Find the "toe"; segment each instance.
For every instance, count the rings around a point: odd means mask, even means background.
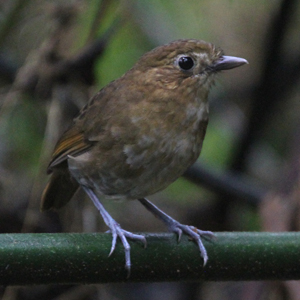
[[[210,231],[204,231],[197,229],[197,232],[200,236],[205,237],[211,239],[216,239],[216,237],[214,233]]]
[[[118,235],[116,231],[115,230],[112,234],[112,244],[110,252],[108,256],[110,257],[114,251],[115,249],[117,238]]]
[[[181,230],[180,225],[182,224],[175,222],[169,226],[168,227],[168,231],[171,232],[175,233],[178,236],[178,240],[176,241],[180,242],[181,241],[182,233],[182,228]]]
[[[186,234],[196,242],[198,246],[201,255],[203,259],[203,265],[205,266],[208,260],[208,257],[207,252],[205,248],[201,239],[202,235],[204,237],[212,238],[215,237],[213,233],[209,231],[202,231],[198,229],[193,226],[184,225],[179,223],[175,223],[168,229],[173,232],[177,233],[180,239],[183,231]]]

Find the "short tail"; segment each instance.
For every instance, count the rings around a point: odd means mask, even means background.
[[[41,206],[41,211],[52,209],[58,209],[60,208],[69,202],[79,187],[79,185],[75,179],[71,176],[69,172],[64,169],[62,170],[58,169],[53,171],[50,180],[44,190],[42,195]]]

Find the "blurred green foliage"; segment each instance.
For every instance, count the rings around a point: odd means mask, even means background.
[[[42,105],[38,105],[25,95],[24,96],[21,103],[20,101],[12,110],[9,115],[3,116],[2,123],[5,129],[7,145],[7,160],[3,163],[7,168],[15,170],[16,172],[25,170],[29,177],[36,172],[39,167],[39,161],[41,148],[44,138],[44,129],[46,125],[46,113],[44,108]]]

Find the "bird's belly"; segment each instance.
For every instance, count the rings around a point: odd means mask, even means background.
[[[88,162],[96,160],[91,160],[89,156],[94,154],[88,152],[77,157],[69,157],[68,161],[70,172],[80,184],[93,188],[99,195],[117,199],[133,199],[142,198],[153,194],[165,188],[183,174],[187,168],[195,162],[200,153],[202,145],[202,139],[186,137],[182,138],[171,138],[167,137],[158,144],[143,148],[136,145],[124,145],[119,151],[115,151],[115,155],[106,155],[104,161],[104,156],[99,156],[97,162],[92,165]]]
[[[150,166],[150,167],[144,170],[143,174],[137,178],[134,186],[130,192],[130,198],[139,198],[146,197],[164,189],[182,175],[189,166],[193,164],[199,155],[200,151],[192,153],[185,152],[184,156],[178,153],[171,154],[170,157],[161,158],[157,158]]]

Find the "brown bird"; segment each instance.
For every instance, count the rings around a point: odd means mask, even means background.
[[[125,247],[125,266],[129,274],[131,266],[130,246],[126,238],[142,241],[146,247],[146,237],[126,231],[110,216],[101,203],[102,198],[131,200],[137,199],[152,213],[167,225],[169,231],[176,233],[180,241],[182,232],[188,235],[197,243],[205,264],[209,258],[201,240],[201,236],[213,237],[213,232],[199,230],[192,226],[183,225],[166,214],[145,198],[165,188],[185,172],[197,159],[200,153],[208,121],[208,94],[216,73],[220,71],[234,68],[247,63],[245,59],[223,55],[222,50],[207,42],[191,39],[189,40],[178,40],[156,48],[142,56],[128,72],[99,91],[82,109],[70,128],[62,135],[55,148],[48,170],[52,175],[42,197],[41,210],[60,208],[70,200],[78,188],[82,187],[100,212],[113,237],[110,255],[114,250],[118,236]]]

